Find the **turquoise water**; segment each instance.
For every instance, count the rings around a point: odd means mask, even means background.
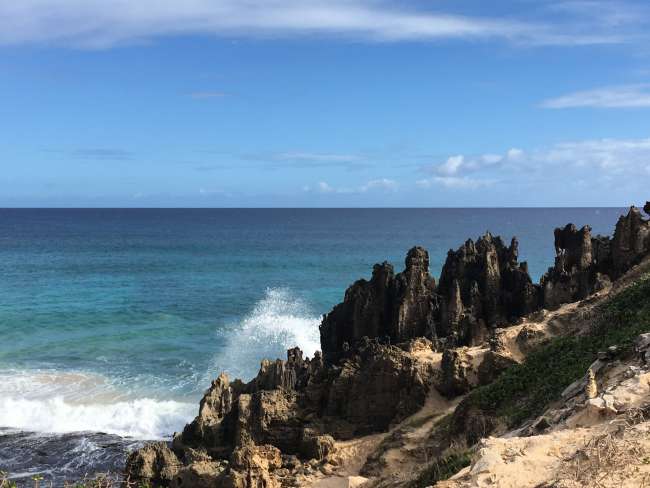
[[[33,210],[0,210],[0,427],[61,435],[78,431],[93,431],[142,439],[167,437],[195,415],[200,395],[222,369],[248,379],[255,374],[261,358],[284,356],[286,347],[300,345],[310,356],[318,346],[319,317],[342,299],[345,288],[359,277],[368,277],[374,262],[389,260],[401,269],[406,250],[417,244],[430,250],[432,275],[438,277],[448,249],[489,230],[504,237],[519,236],[521,260],[528,260],[534,280],[553,262],[553,228],[570,222],[593,225],[594,233],[610,233],[622,209],[511,209],[199,210]]]

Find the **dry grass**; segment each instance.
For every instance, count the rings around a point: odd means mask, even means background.
[[[632,409],[626,416],[612,425],[612,430],[591,439],[587,442],[570,457],[562,460],[562,466],[555,481],[547,486],[555,488],[580,488],[584,487],[607,488],[626,486],[637,486],[641,488],[650,488],[650,443],[648,439],[647,425],[641,429],[637,427],[640,423],[645,422],[647,409]]]

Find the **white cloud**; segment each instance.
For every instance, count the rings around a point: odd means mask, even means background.
[[[503,158],[503,156],[495,154],[485,154],[481,156],[481,158],[485,164],[495,164],[501,162]]]
[[[322,181],[317,184],[318,191],[321,193],[331,193],[337,191],[327,183],[323,181]]]
[[[269,37],[305,35],[323,35],[351,37],[373,41],[402,41],[448,39],[500,39],[511,42],[541,45],[579,45],[623,42],[630,37],[623,27],[640,22],[637,17],[625,18],[614,26],[586,14],[590,9],[556,13],[554,18],[537,21],[507,17],[470,16],[420,9],[397,6],[385,0],[193,0],[181,2],[152,0],[21,0],[0,2],[0,44],[55,43],[88,47],[108,47],[118,44],[147,41],[158,37],[194,34],[255,37]],[[564,21],[558,26],[557,19]]]
[[[650,108],[650,84],[634,84],[632,85],[622,85],[575,92],[556,98],[546,100],[540,105],[544,108],[555,109],[559,109],[583,107],[604,108]]]
[[[490,179],[473,178],[465,176],[461,177],[455,176],[435,176],[429,179],[424,179],[416,181],[416,185],[422,188],[428,188],[435,185],[441,186],[452,189],[476,189],[482,187],[490,186],[496,183],[496,180]]]
[[[650,159],[650,138],[645,139],[601,139],[561,143],[554,146],[548,150],[539,152],[530,156],[533,160],[538,159],[553,164],[568,164],[580,167],[589,167],[612,173],[630,172],[630,174],[637,173]]]
[[[369,181],[358,189],[362,192],[370,191],[375,189],[387,191],[396,191],[398,187],[398,183],[392,179],[382,178]]]
[[[323,181],[319,182],[315,187],[315,191],[322,193],[332,193],[345,194],[364,193],[372,191],[391,192],[397,191],[399,184],[393,180],[385,178],[371,180],[357,187],[334,187]],[[308,192],[312,190],[312,186],[305,185],[302,190]]]
[[[644,180],[650,172],[650,138],[632,139],[605,139],[562,142],[545,148],[528,151],[514,148],[507,151],[501,156],[493,154],[475,156],[461,155],[452,157],[442,164],[422,168],[425,172],[433,173],[433,177],[417,180],[416,185],[421,188],[437,186],[453,189],[476,189],[502,183],[515,182],[519,185],[532,184],[541,181],[569,182],[603,180],[631,181]],[[448,165],[451,159],[463,162],[457,165]]]
[[[517,161],[522,159],[524,155],[524,153],[521,149],[515,148],[511,148],[506,152],[505,159],[509,161]]]
[[[445,175],[452,175],[456,174],[464,163],[464,156],[460,155],[456,155],[448,158],[445,163],[443,163],[437,167],[438,173]]]

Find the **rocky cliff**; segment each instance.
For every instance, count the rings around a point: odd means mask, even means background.
[[[344,301],[324,317],[320,328],[322,353],[306,359],[299,349],[289,349],[286,360],[263,361],[257,377],[246,384],[222,374],[212,384],[201,401],[198,415],[170,444],[155,443],[131,454],[125,471],[128,479],[171,487],[257,487],[304,486],[305,475],[323,473],[337,465],[337,452],[344,443],[389,430],[430,403],[439,394],[439,406],[479,385],[490,383],[547,337],[547,333],[521,318],[545,315],[551,331],[569,330],[571,321],[550,320],[543,309],[557,309],[564,303],[575,302],[609,286],[650,253],[650,222],[634,207],[620,218],[612,238],[592,237],[589,227],[578,229],[571,224],[555,231],[556,262],[538,285],[532,282],[525,263],[518,262],[518,241],[513,238],[509,245],[489,233],[448,253],[438,285],[430,275],[428,251],[416,246],[407,253],[404,272],[396,273],[389,263],[374,265],[371,280],[359,280],[346,291]],[[490,417],[466,402],[455,415],[451,429],[474,442],[495,426],[489,424],[477,430],[475,422],[493,422]]]

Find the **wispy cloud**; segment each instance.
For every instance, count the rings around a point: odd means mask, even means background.
[[[449,182],[446,186],[461,186],[462,182],[455,181],[454,176],[463,173],[472,173],[483,170],[495,169],[509,162],[512,162],[520,158],[523,153],[520,149],[512,148],[503,155],[495,154],[485,154],[477,156],[456,155],[450,157],[442,163],[429,166],[422,167],[421,170],[427,173],[432,173],[438,176],[438,182],[442,183]],[[466,186],[471,186],[472,182],[468,181]]]
[[[377,191],[386,193],[391,192],[396,192],[400,185],[394,180],[384,178],[371,180],[361,185],[354,187],[334,187],[322,180],[313,186],[307,185],[303,187],[303,191],[308,192],[315,192],[325,194],[329,193],[344,194],[357,194]]]
[[[191,98],[199,100],[206,99],[223,98],[227,96],[227,94],[223,92],[213,91],[205,91],[203,92],[195,92],[188,94]]]
[[[559,109],[583,107],[604,108],[646,108],[650,107],[650,84],[631,84],[616,86],[606,87],[590,90],[574,92],[563,96],[546,100],[542,102],[541,107],[552,109]]]
[[[348,154],[322,153],[296,152],[285,152],[271,155],[271,159],[278,161],[295,161],[314,162],[337,163],[354,162],[360,160],[360,156]]]
[[[250,161],[253,165],[263,167],[267,169],[276,169],[289,167],[298,168],[343,168],[349,170],[356,170],[366,168],[372,165],[361,155],[324,152],[284,151],[286,152],[252,153],[242,155],[241,158],[245,160]]]
[[[46,149],[43,151],[52,154],[56,154],[60,157],[84,160],[113,161],[125,161],[134,159],[135,155],[130,151],[124,149],[107,147],[101,148],[94,148],[61,149]]]
[[[399,185],[396,181],[390,179],[384,178],[372,180],[366,183],[359,188],[359,192],[365,192],[373,190],[379,190],[392,192],[397,190]]]
[[[429,188],[435,185],[441,186],[452,189],[475,189],[490,186],[496,183],[496,180],[484,178],[474,178],[466,176],[461,177],[451,176],[436,176],[431,178],[418,180],[415,184],[421,188]]]
[[[53,43],[86,47],[103,47],[154,39],[158,37],[189,34],[256,37],[282,37],[311,35],[342,36],[372,41],[388,42],[447,39],[499,39],[509,42],[539,45],[580,45],[624,42],[632,37],[627,28],[639,25],[639,16],[618,16],[616,24],[604,22],[601,17],[594,18],[594,8],[574,8],[532,20],[524,18],[462,15],[455,12],[425,9],[413,1],[397,6],[385,0],[302,0],[193,0],[189,2],[162,2],[154,0],[22,0],[0,2],[0,44]]]

